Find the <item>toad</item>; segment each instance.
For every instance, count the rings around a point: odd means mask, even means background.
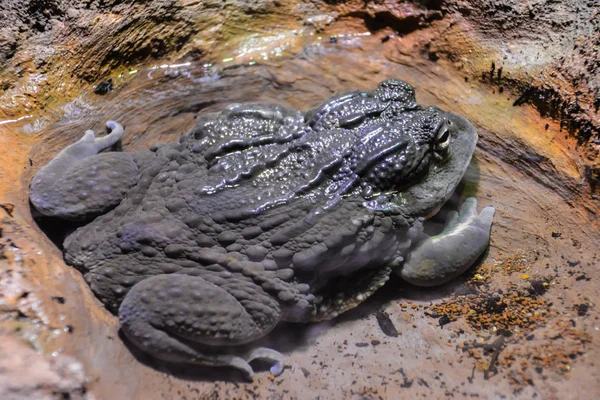
[[[443,231],[432,237],[423,232],[423,222],[437,213],[458,186],[472,157],[477,139],[476,130],[466,119],[434,107],[422,107],[415,100],[413,87],[400,80],[385,80],[372,91],[357,91],[339,94],[305,113],[273,104],[234,104],[217,113],[202,115],[196,126],[172,143],[153,146],[145,152],[102,152],[120,139],[125,129],[114,120],[107,123],[109,134],[99,137],[87,130],[79,141],[67,147],[36,173],[30,188],[30,201],[44,215],[82,223],[64,242],[65,262],[81,271],[94,294],[119,318],[124,335],[135,346],[155,358],[169,362],[233,366],[252,378],[251,360],[268,359],[273,374],[281,373],[283,356],[275,350],[252,344],[282,321],[307,322],[333,318],[363,301],[386,282],[392,272],[418,287],[442,285],[466,271],[487,248],[495,209],[487,206],[478,214],[476,199],[466,198],[459,212],[452,212]]]

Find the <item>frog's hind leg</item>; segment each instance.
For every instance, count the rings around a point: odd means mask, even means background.
[[[87,219],[102,213],[118,204],[123,198],[127,190],[135,183],[138,168],[130,153],[116,152],[97,154],[101,151],[115,144],[123,134],[123,126],[113,121],[108,121],[106,125],[110,133],[102,137],[96,137],[92,130],[86,131],[80,140],[68,146],[37,172],[32,181],[30,189],[30,199],[34,207],[43,215],[72,220],[80,220]]]
[[[280,316],[279,303],[252,282],[231,278],[225,279],[213,276],[201,277],[176,274],[152,276],[136,284],[125,297],[119,309],[119,316],[124,334],[134,345],[155,358],[170,362],[217,366],[232,366],[241,371],[250,380],[254,373],[249,363],[255,359],[263,359],[272,362],[271,373],[277,375],[282,372],[283,356],[274,350],[260,347],[247,351],[247,346],[242,346],[267,334],[278,323]]]
[[[458,276],[470,268],[483,253],[489,245],[491,227],[495,211],[491,206],[485,207],[479,215],[477,211],[477,202],[475,198],[467,198],[463,204],[459,213],[454,212],[450,214],[448,223],[443,232],[436,236],[428,237],[413,250],[398,273],[401,278],[415,285],[422,286],[435,286],[443,284]]]

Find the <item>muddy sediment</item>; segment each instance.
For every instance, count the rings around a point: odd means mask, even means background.
[[[81,365],[84,372],[64,379],[74,398],[90,394],[98,398],[151,398],[157,396],[196,398],[312,398],[337,392],[340,398],[367,398],[428,395],[565,398],[587,397],[598,389],[597,345],[598,255],[599,226],[598,175],[597,67],[598,11],[588,2],[574,2],[560,6],[536,2],[444,1],[394,2],[185,2],[161,1],[68,2],[44,0],[2,3],[8,24],[0,29],[1,122],[28,117],[0,125],[0,182],[0,331],[52,361],[60,354]],[[260,373],[253,384],[246,384],[232,371],[217,369],[170,369],[128,349],[119,335],[117,320],[96,300],[78,272],[64,264],[60,250],[46,234],[54,228],[35,224],[28,204],[27,187],[36,170],[89,127],[101,132],[106,119],[115,119],[127,126],[122,146],[126,152],[175,139],[192,126],[199,113],[219,109],[232,102],[273,101],[304,110],[340,91],[371,88],[390,76],[413,84],[420,104],[434,104],[470,118],[481,136],[464,191],[478,196],[480,206],[493,205],[498,209],[489,254],[480,269],[447,287],[425,292],[394,281],[364,306],[332,322],[297,328],[284,326],[265,340],[287,355],[289,368],[274,380]],[[376,317],[382,309],[400,334],[396,337],[383,333]]]

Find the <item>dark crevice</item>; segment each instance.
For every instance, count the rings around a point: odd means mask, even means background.
[[[370,32],[376,32],[386,28],[390,28],[400,35],[404,35],[426,27],[431,21],[443,18],[443,13],[439,11],[435,11],[423,10],[423,13],[399,17],[388,11],[383,11],[372,14],[366,11],[353,11],[347,14],[340,16],[343,17],[358,18],[364,20],[365,25]]]
[[[406,18],[400,19],[389,12],[380,12],[373,15],[363,11],[356,11],[348,14],[349,17],[353,17],[363,19],[368,30],[372,32],[376,32],[389,27],[399,34],[407,34],[420,28],[423,22],[420,16],[410,16]]]
[[[594,125],[593,122],[583,117],[585,112],[577,101],[568,101],[564,98],[552,88],[540,88],[532,86],[528,86],[522,90],[520,95],[512,105],[517,106],[525,104],[531,104],[536,108],[542,117],[550,117],[560,122],[560,129],[576,137],[579,145],[589,142],[591,140],[600,138],[600,127]],[[511,83],[517,85],[516,81]]]
[[[57,218],[48,217],[41,215],[30,203],[30,210],[35,222],[40,230],[47,236],[58,249],[63,250],[63,243],[66,237],[71,233],[81,226],[85,224],[85,222],[81,222],[69,221]]]

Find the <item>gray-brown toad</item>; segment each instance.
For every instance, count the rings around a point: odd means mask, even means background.
[[[248,362],[258,357],[273,361],[272,373],[280,373],[282,356],[272,349],[243,346],[267,334],[280,320],[304,322],[334,317],[364,300],[386,281],[392,270],[411,283],[423,286],[439,285],[464,272],[487,247],[494,209],[488,206],[478,216],[475,199],[468,199],[440,236],[428,237],[422,232],[422,221],[436,213],[451,195],[468,167],[478,136],[467,119],[434,108],[417,105],[411,85],[397,80],[386,80],[371,92],[352,92],[338,95],[305,114],[273,104],[234,105],[217,114],[208,115],[175,143],[153,146],[149,151],[97,153],[115,143],[123,133],[122,126],[110,120],[107,125],[113,132],[99,139],[89,130],[81,140],[65,149],[35,175],[29,195],[34,206],[44,215],[88,222],[67,237],[63,245],[66,262],[82,271],[93,292],[111,311],[118,313],[124,334],[137,347],[159,359],[175,362],[235,366],[250,376],[254,373]]]

